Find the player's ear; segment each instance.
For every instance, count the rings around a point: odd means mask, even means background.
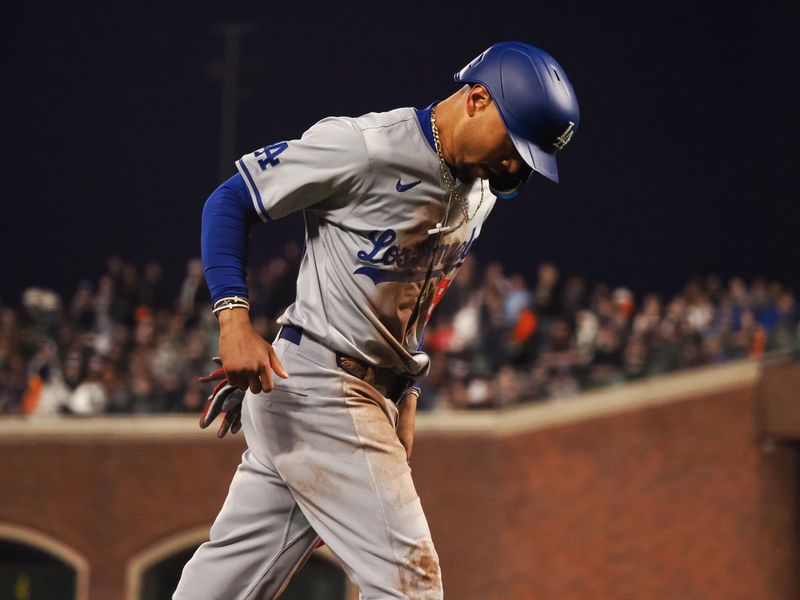
[[[467,92],[467,113],[471,118],[477,112],[481,112],[491,104],[492,100],[491,96],[486,88],[481,84],[473,84]]]

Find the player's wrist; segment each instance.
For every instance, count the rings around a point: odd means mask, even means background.
[[[403,405],[410,408],[416,408],[417,403],[420,393],[420,389],[415,386],[408,389],[405,394],[403,400]]]
[[[232,307],[229,309],[222,310],[216,313],[220,326],[221,332],[231,328],[239,327],[243,325],[250,326],[249,310],[242,307]]]

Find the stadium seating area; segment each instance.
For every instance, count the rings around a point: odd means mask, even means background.
[[[421,407],[496,408],[523,402],[554,401],[581,391],[679,370],[778,351],[798,352],[800,345],[800,313],[794,292],[777,281],[731,279],[726,282],[715,276],[691,279],[682,290],[668,298],[655,294],[636,295],[628,288],[589,283],[579,276],[563,278],[554,264],[541,263],[532,282],[520,274],[506,274],[499,263],[481,264],[470,256],[434,313],[426,330],[424,346],[433,358],[432,372],[424,384]],[[190,261],[177,298],[167,297],[160,264],[153,262],[141,267],[116,257],[108,258],[106,272],[94,281],[82,281],[71,297],[63,298],[49,289],[26,289],[18,305],[0,303],[0,414],[56,415],[71,414],[198,412],[208,392],[196,378],[210,369],[217,338],[217,324],[208,307],[208,296],[199,259]],[[251,268],[249,276],[254,327],[269,340],[277,333],[276,318],[293,299],[300,247],[287,243],[283,255]]]

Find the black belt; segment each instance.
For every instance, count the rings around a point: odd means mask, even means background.
[[[415,380],[405,375],[399,374],[387,368],[377,368],[369,365],[358,359],[353,358],[338,352],[335,352],[337,366],[344,371],[380,389],[386,397],[397,403],[403,396],[408,387],[412,385]],[[298,346],[303,336],[303,329],[292,325],[283,325],[278,336]]]

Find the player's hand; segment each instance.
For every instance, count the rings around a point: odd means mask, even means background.
[[[219,314],[220,331],[219,350],[228,383],[235,388],[244,391],[248,389],[254,393],[271,391],[273,387],[273,372],[281,378],[289,377],[279,361],[271,344],[264,340],[253,328],[250,322],[248,311],[240,309],[222,310]]]
[[[221,414],[225,414],[217,434],[219,438],[223,438],[229,430],[234,434],[238,432],[241,427],[241,410],[244,393],[229,384],[225,376],[225,371],[219,357],[214,357],[213,361],[220,367],[200,379],[201,382],[217,382],[207,401],[200,418],[200,428],[206,428]]]
[[[418,388],[409,388],[402,400],[398,405],[399,413],[397,429],[397,436],[406,451],[407,457],[407,461],[411,459],[413,447],[417,401],[419,394]]]

